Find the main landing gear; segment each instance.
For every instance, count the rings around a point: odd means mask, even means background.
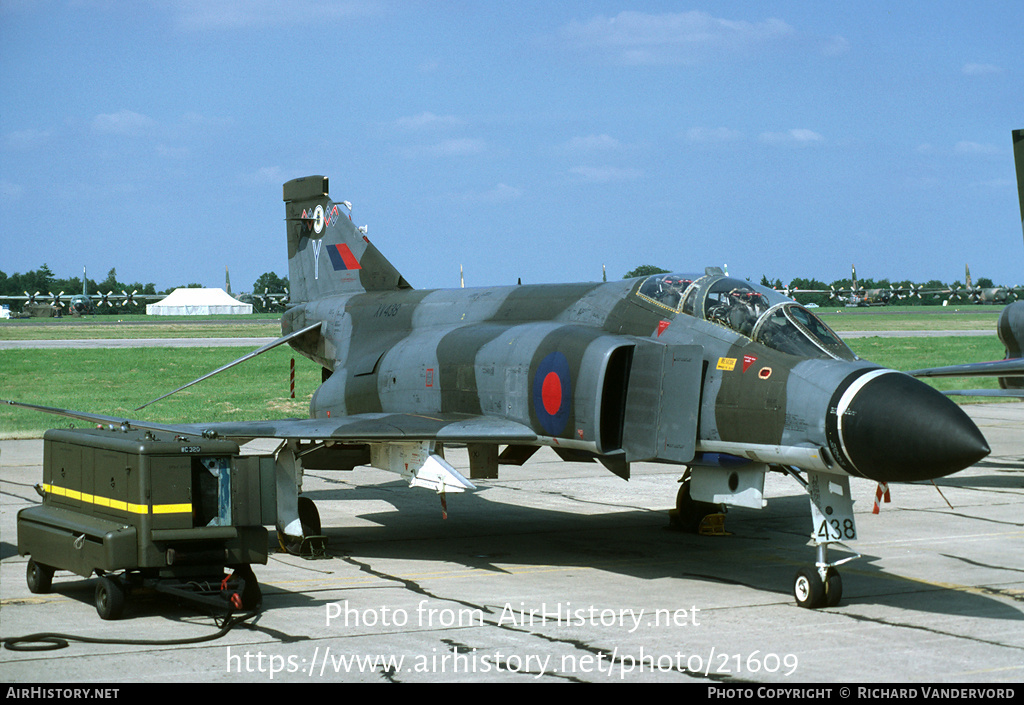
[[[294,537],[287,535],[279,528],[278,533],[279,544],[282,550],[290,554],[310,558],[324,558],[327,554],[327,539],[322,533],[321,521],[318,510],[312,500],[304,496],[299,496],[297,500],[298,516],[300,521],[302,533],[302,537]]]
[[[724,515],[722,505],[694,500],[691,493],[692,483],[689,467],[682,476],[676,499],[676,507],[669,515],[669,524],[671,528],[690,533],[696,533],[704,535],[724,535]]]

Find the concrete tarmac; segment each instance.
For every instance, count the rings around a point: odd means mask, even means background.
[[[729,511],[725,536],[697,536],[668,529],[668,509],[673,506],[678,470],[669,466],[634,464],[632,480],[624,481],[595,464],[564,463],[544,449],[522,468],[503,468],[500,480],[481,481],[477,492],[448,496],[446,520],[436,494],[407,487],[393,474],[366,468],[348,472],[308,471],[304,492],[318,504],[330,555],[317,561],[274,552],[266,566],[254,566],[264,594],[259,618],[215,640],[190,644],[173,642],[216,633],[215,621],[196,606],[153,595],[132,595],[122,620],[102,621],[93,606],[94,580],[58,572],[50,594],[30,594],[25,581],[26,558],[17,554],[16,513],[40,500],[32,486],[41,481],[42,441],[0,441],[0,638],[50,631],[110,641],[39,652],[0,650],[0,670],[6,683],[115,684],[143,683],[496,682],[681,682],[711,685],[766,683],[781,687],[804,683],[842,684],[1020,684],[1024,670],[1024,403],[967,405],[992,447],[993,453],[971,469],[935,482],[891,486],[892,502],[873,515],[874,483],[853,480],[859,540],[849,545],[862,556],[842,566],[843,600],[838,607],[814,611],[796,607],[791,591],[794,572],[813,560],[808,499],[795,480],[772,474],[766,483],[767,509]],[[468,467],[464,450],[448,449],[449,460],[458,468]],[[167,642],[146,647],[117,642],[141,638]]]

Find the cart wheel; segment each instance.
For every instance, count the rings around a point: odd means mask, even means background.
[[[26,578],[30,592],[37,594],[47,593],[51,590],[53,576],[55,569],[49,566],[37,563],[31,559],[27,563]]]
[[[120,618],[125,602],[125,591],[122,585],[116,580],[106,576],[102,576],[98,580],[95,591],[95,602],[97,611],[100,617],[105,620],[113,620]]]

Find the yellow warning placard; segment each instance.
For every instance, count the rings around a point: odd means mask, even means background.
[[[733,371],[735,368],[737,360],[736,358],[724,357],[719,357],[717,364],[717,370],[728,371]]]

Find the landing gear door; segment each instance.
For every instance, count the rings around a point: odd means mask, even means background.
[[[634,352],[627,390],[623,445],[628,462],[652,460],[686,463],[693,459],[695,452],[703,370],[703,347],[694,345],[684,346],[666,345],[639,339]]]

